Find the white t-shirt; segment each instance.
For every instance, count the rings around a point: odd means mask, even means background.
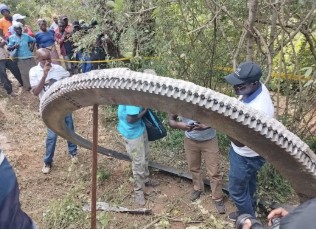
[[[51,64],[52,66],[48,73],[48,74],[46,78],[45,84],[42,90],[39,95],[39,97],[40,99],[43,95],[48,89],[53,82],[53,81],[57,81],[70,76],[70,73],[63,68],[62,66],[55,64]],[[31,68],[29,72],[29,74],[30,84],[32,88],[38,85],[40,82],[44,74],[44,71],[40,64],[40,62],[38,65]]]
[[[1,165],[5,157],[3,152],[0,148],[0,165]]]
[[[254,93],[244,100],[243,101],[245,104],[255,109],[260,111],[270,117],[274,117],[274,108],[272,100],[268,90],[261,82],[261,87],[258,88]],[[255,157],[260,155],[248,147],[247,146],[241,147],[236,146],[232,141],[232,146],[235,152],[240,155],[246,157]]]

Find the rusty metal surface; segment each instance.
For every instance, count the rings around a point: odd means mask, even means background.
[[[63,120],[67,113],[95,104],[103,105],[110,104],[127,104],[148,107],[162,111],[177,114],[200,121],[232,137],[248,146],[257,152],[272,164],[290,182],[302,201],[316,196],[316,157],[314,152],[298,137],[287,129],[279,122],[247,106],[235,99],[189,82],[132,71],[128,69],[118,68],[114,69],[98,70],[83,74],[79,74],[55,83],[43,96],[40,107],[42,117],[47,126],[59,135],[87,149],[93,149],[90,141],[85,139],[68,129]],[[98,146],[98,152],[122,159],[128,157]]]
[[[92,151],[93,155],[92,164],[92,182],[91,201],[91,229],[96,229],[97,225],[96,224],[97,221],[96,216],[97,207],[96,209],[96,203],[97,197],[96,199],[97,189],[97,162],[98,164],[97,157],[98,135],[98,105],[96,104],[94,105],[93,106],[93,144]]]

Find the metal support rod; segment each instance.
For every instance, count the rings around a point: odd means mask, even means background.
[[[96,202],[97,174],[97,156],[98,136],[98,105],[96,104],[94,105],[93,106],[93,143],[92,150],[93,154],[92,165],[92,188],[91,195],[92,193],[91,200],[91,229],[96,229]]]

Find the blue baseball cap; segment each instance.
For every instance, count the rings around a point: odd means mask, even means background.
[[[237,68],[236,71],[232,73],[229,75],[225,76],[225,79],[229,84],[234,85],[238,85],[250,82],[252,82],[260,80],[262,73],[261,67],[255,63],[250,61],[249,61],[241,63]]]

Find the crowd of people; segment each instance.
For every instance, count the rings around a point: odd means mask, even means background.
[[[73,34],[79,31],[86,30],[89,28],[82,20],[71,23],[66,15],[58,17],[54,15],[50,27],[45,19],[37,19],[38,31],[34,33],[35,29],[26,24],[26,16],[17,13],[12,15],[8,6],[4,4],[0,4],[0,10],[2,17],[0,20],[0,83],[3,87],[9,96],[17,96],[17,93],[13,92],[12,87],[12,83],[8,78],[6,71],[8,68],[18,82],[20,87],[25,91],[30,91],[31,89],[28,73],[32,67],[36,66],[37,61],[34,57],[34,53],[37,49],[44,48],[50,51],[53,64],[61,65],[72,74],[76,72],[81,72],[85,73],[94,69],[105,68],[105,63],[94,64],[86,61],[105,60],[106,54],[101,40],[102,34],[98,37],[92,50],[80,50],[75,52],[76,47],[72,38]],[[73,61],[80,61],[79,68]]]
[[[25,24],[25,16],[18,14],[11,16],[9,7],[1,3],[0,10],[3,16],[0,20],[0,65],[1,83],[9,96],[13,94],[11,82],[6,73],[6,69],[10,70],[15,78],[26,91],[30,91],[36,96],[42,97],[45,92],[55,82],[70,76],[73,71],[73,66],[69,62],[62,66],[63,60],[71,60],[74,54],[74,45],[71,39],[72,34],[78,30],[79,22],[69,23],[67,16],[54,17],[50,28],[44,19],[38,19],[39,32],[34,33],[32,29]],[[185,154],[189,169],[192,175],[193,187],[190,199],[195,202],[204,192],[204,184],[201,171],[202,158],[204,158],[209,176],[211,188],[211,197],[219,214],[224,214],[226,210],[224,200],[222,174],[219,167],[220,163],[217,135],[215,129],[199,122],[176,114],[169,114],[169,124],[171,128],[183,130],[185,135],[184,144]],[[142,118],[148,109],[139,106],[127,105],[118,105],[118,131],[124,139],[126,146],[126,150],[132,161],[132,169],[134,180],[134,192],[135,202],[142,206],[146,204],[146,197],[144,191],[145,186],[159,186],[159,182],[151,178],[148,166],[149,145],[146,129]],[[235,221],[243,214],[247,214],[254,218],[256,217],[256,175],[258,171],[265,163],[265,159],[248,147],[231,137],[231,147],[229,153],[230,166],[229,171],[229,194],[238,209],[227,216],[230,220]],[[262,71],[260,66],[253,62],[247,61],[239,65],[236,71],[224,78],[233,88],[240,101],[272,118],[274,113],[274,107],[268,90],[260,80],[262,76]],[[0,201],[8,205],[11,199],[15,199],[15,209],[0,209],[0,227],[22,228],[35,226],[31,219],[20,209],[16,178],[11,168],[1,151],[0,156],[0,181],[6,180],[3,175],[13,180],[9,187],[1,187],[0,194]],[[48,129],[45,145],[46,149],[42,171],[45,174],[49,174],[52,168],[57,136],[52,130]],[[71,158],[74,163],[78,162],[76,145],[68,141],[68,150]],[[67,114],[64,121],[70,129],[74,131],[74,125],[72,114]],[[92,56],[80,50],[77,54],[81,60],[92,60]],[[85,63],[82,68],[82,73],[94,69],[93,63]],[[10,221],[7,213],[12,211],[19,215],[11,215]],[[100,36],[96,42],[100,45]],[[13,223],[22,223],[17,226]],[[18,218],[24,219],[19,222]]]

